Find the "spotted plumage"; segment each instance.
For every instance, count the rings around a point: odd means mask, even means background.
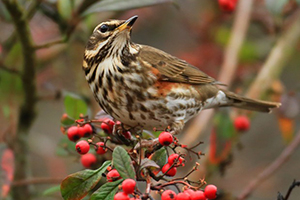
[[[182,129],[184,123],[196,115],[203,109],[225,106],[232,106],[256,111],[269,112],[271,108],[277,107],[281,104],[269,102],[249,99],[221,89],[217,87],[220,83],[193,66],[184,61],[152,47],[133,43],[130,39],[130,34],[132,26],[138,17],[135,16],[127,20],[112,20],[99,24],[94,30],[87,44],[84,56],[83,67],[87,81],[94,94],[95,98],[103,110],[117,120],[132,128],[138,128],[151,130],[155,128],[159,130],[163,130],[169,126],[178,132]]]

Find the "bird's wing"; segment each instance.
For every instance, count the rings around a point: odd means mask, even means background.
[[[185,61],[152,47],[144,45],[141,45],[138,58],[140,62],[150,66],[158,70],[159,73],[157,74],[162,81],[167,81],[200,85],[201,84],[221,84],[197,68],[191,65]]]

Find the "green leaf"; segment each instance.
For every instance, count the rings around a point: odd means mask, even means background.
[[[117,170],[122,178],[126,179],[128,178],[135,179],[135,172],[133,167],[131,161],[130,157],[127,152],[123,147],[119,146],[118,146],[114,149],[113,154],[113,165]]]
[[[68,94],[65,95],[64,102],[65,110],[68,115],[69,116],[75,119],[79,118],[79,115],[82,114],[84,115],[88,113],[87,112],[88,107],[85,101],[78,96],[73,94],[68,93]]]
[[[158,4],[174,2],[174,0],[121,0],[103,0],[97,3],[96,3],[85,11],[82,15],[83,16],[93,13],[97,12],[110,11],[116,11],[132,9],[142,7],[148,6],[152,6]]]
[[[44,196],[49,196],[55,193],[60,191],[60,185],[56,185],[56,186],[51,187],[45,190],[42,194]]]
[[[96,191],[92,194],[91,199],[92,200],[113,200],[116,193],[118,189],[118,186],[122,183],[124,179],[120,179],[113,182],[109,182],[103,185]]]
[[[214,122],[218,136],[225,139],[232,139],[235,135],[235,131],[233,123],[230,117],[228,112],[221,112],[216,115],[215,114],[215,118]]]
[[[159,169],[160,169],[160,168],[159,164],[158,166],[156,162],[147,158],[145,158],[141,160],[141,164],[140,169],[146,168],[151,169],[155,169],[153,168]]]
[[[107,168],[111,163],[111,161],[106,161],[99,169],[95,170],[84,170],[70,175],[63,180],[61,184],[61,191],[62,197],[66,200],[79,200],[86,196],[89,191],[94,188],[96,184],[101,180],[102,174]]]
[[[151,155],[151,160],[153,160],[161,169],[167,162],[167,153],[165,148],[163,147],[153,153],[152,157]]]
[[[75,124],[75,120],[72,118],[68,116],[64,117],[62,117],[61,120],[61,125],[65,126],[69,126]]]

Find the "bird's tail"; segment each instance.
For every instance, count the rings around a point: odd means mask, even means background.
[[[281,106],[281,103],[276,102],[272,102],[260,100],[251,99],[246,97],[241,96],[232,92],[224,90],[222,90],[225,94],[228,99],[230,100],[226,106],[231,106],[243,109],[256,111],[263,112],[272,112],[270,111],[274,108],[277,108]]]

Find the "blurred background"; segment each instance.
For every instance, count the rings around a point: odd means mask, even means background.
[[[64,94],[69,91],[79,95],[89,104],[89,114],[91,118],[100,110],[86,82],[81,66],[85,45],[95,26],[106,19],[127,19],[134,15],[140,16],[133,27],[132,40],[137,43],[151,45],[187,61],[211,76],[227,84],[231,91],[257,98],[282,102],[283,106],[271,114],[251,113],[226,108],[217,110],[213,113],[204,114],[190,123],[180,137],[189,145],[193,145],[199,141],[205,142],[199,148],[205,155],[199,162],[203,169],[199,177],[205,176],[208,183],[212,183],[222,190],[224,195],[218,199],[234,199],[242,194],[252,180],[256,179],[270,164],[276,160],[285,148],[291,148],[292,142],[294,152],[289,154],[288,159],[280,164],[279,168],[261,181],[246,199],[253,200],[267,200],[276,199],[278,191],[285,194],[294,179],[300,179],[300,153],[296,139],[300,132],[299,98],[300,80],[300,5],[298,0],[240,0],[236,8],[223,7],[221,1],[215,0],[152,0],[138,1],[128,0],[124,1],[60,0],[13,1],[1,0],[0,5],[0,99],[1,106],[0,117],[0,187],[3,199],[18,199],[8,193],[18,191],[17,187],[23,188],[24,196],[30,191],[31,199],[62,199],[57,187],[63,178],[70,174],[83,169],[77,156],[59,152],[59,147],[66,136],[60,132],[60,118],[65,111],[64,104]],[[239,115],[245,115],[250,121],[250,129],[242,132],[235,130],[233,122]],[[22,27],[22,21],[18,21],[18,12],[27,19],[30,42],[32,48],[24,46],[22,35],[28,33]],[[300,189],[296,188],[289,199],[299,199]],[[199,125],[204,117],[209,123]],[[8,4],[19,5],[11,8]],[[31,55],[33,61],[30,66]]]

